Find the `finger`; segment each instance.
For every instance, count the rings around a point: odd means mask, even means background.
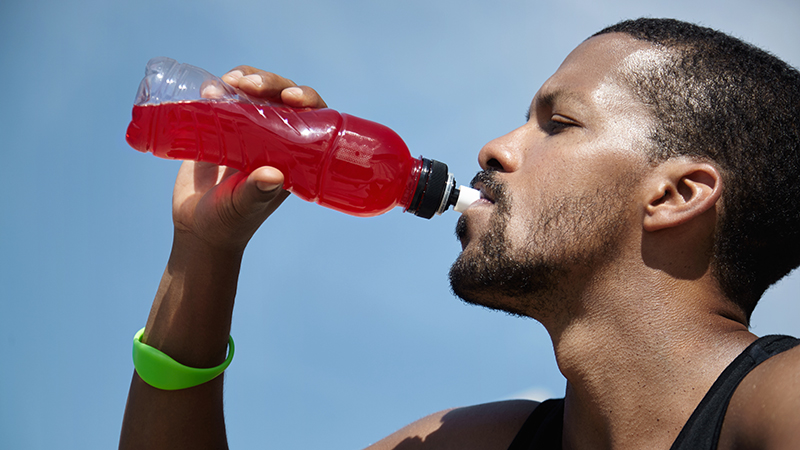
[[[217,184],[220,176],[221,167],[214,164],[197,161],[186,160],[182,163],[176,180],[174,196],[178,197],[177,200],[182,201],[191,196],[199,193],[203,194]]]
[[[200,88],[200,94],[201,98],[210,99],[220,99],[231,93],[232,90],[230,86],[226,86],[225,83],[221,83],[216,79],[211,79],[203,82]]]
[[[228,168],[224,166],[220,166],[216,164],[202,161],[197,161],[192,165],[193,169],[193,188],[196,193],[203,194],[218,184],[225,177],[225,172]]]
[[[197,202],[204,197],[206,193],[217,185],[225,168],[211,163],[191,161],[184,161],[181,165],[176,181],[173,193],[173,217],[176,227],[187,229],[191,229],[192,218]]]
[[[238,69],[233,69],[227,73],[222,76],[221,79],[228,84],[234,87],[238,87],[239,81],[244,75],[243,71]]]
[[[325,108],[327,105],[318,93],[313,88],[306,86],[296,86],[283,89],[280,94],[281,101],[288,106],[296,107]]]
[[[234,207],[240,216],[256,220],[259,224],[264,220],[288,197],[289,192],[282,189],[284,178],[283,174],[277,169],[270,167],[261,167],[250,174],[244,182],[237,184],[233,197]]]
[[[281,91],[286,88],[297,86],[293,81],[270,72],[243,65],[235,68],[221,77],[224,81],[232,86],[240,89],[246,93],[257,97],[273,99],[279,99]]]
[[[263,192],[266,193],[270,192],[282,187],[284,180],[283,174],[276,168],[265,166],[266,167],[261,167],[255,170],[250,174],[249,178],[252,179],[258,189]]]

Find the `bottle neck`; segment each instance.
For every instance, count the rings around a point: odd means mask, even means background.
[[[455,200],[458,196],[453,175],[449,173],[447,165],[438,161],[420,157],[415,162],[408,180],[405,192],[401,201],[405,211],[427,219],[431,218],[435,214],[442,214],[451,204],[455,204]]]

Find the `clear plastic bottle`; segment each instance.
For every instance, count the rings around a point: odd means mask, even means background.
[[[455,180],[445,164],[434,160],[412,157],[406,145],[396,133],[383,125],[329,109],[297,109],[251,97],[202,69],[161,57],[149,61],[135,101],[126,139],[133,148],[164,158],[212,162],[248,172],[265,165],[276,167],[284,173],[284,188],[303,199],[356,216],[375,216],[398,206],[420,217],[429,218],[446,210],[452,205],[461,212],[479,197],[478,191],[467,187],[455,188]]]

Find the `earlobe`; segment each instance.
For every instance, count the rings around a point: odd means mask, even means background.
[[[715,206],[721,194],[722,186],[719,171],[711,164],[703,162],[692,162],[679,159],[665,162],[654,171],[647,194],[643,224],[645,231],[652,232],[682,225],[701,215]]]

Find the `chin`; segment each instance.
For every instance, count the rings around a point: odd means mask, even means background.
[[[449,276],[452,293],[467,303],[505,312],[515,316],[531,317],[538,320],[558,309],[563,300],[554,300],[562,297],[567,271],[558,265],[549,263],[541,259],[536,260],[515,258],[503,251],[503,247],[490,247],[475,241],[473,245],[462,251],[450,269]]]

